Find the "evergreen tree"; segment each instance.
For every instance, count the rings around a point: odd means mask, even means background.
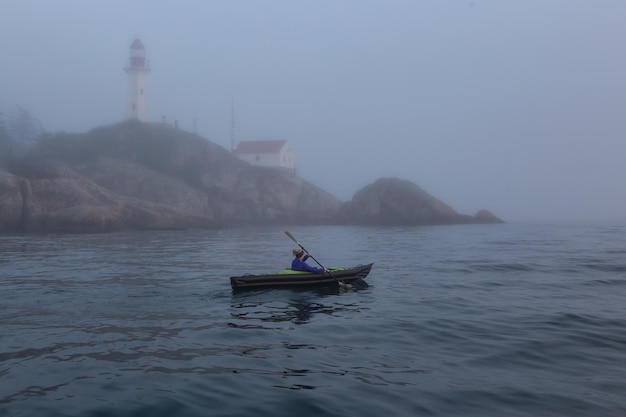
[[[39,120],[33,118],[27,110],[17,105],[17,110],[12,116],[9,122],[9,129],[10,136],[13,140],[14,144],[14,151],[21,153],[23,152],[35,144],[42,134],[43,130],[42,126]]]

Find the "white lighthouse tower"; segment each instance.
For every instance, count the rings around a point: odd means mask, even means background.
[[[140,39],[136,38],[132,43],[130,47],[130,56],[129,65],[123,68],[128,75],[127,117],[129,119],[135,119],[146,122],[148,118],[147,99],[147,74],[150,72],[149,63],[145,56],[145,49],[143,44]]]

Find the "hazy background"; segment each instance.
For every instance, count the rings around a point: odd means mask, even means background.
[[[126,99],[126,66],[131,43],[136,35],[143,41],[152,70],[149,76],[150,120],[178,120],[180,128],[196,132],[223,146],[230,147],[231,102],[235,103],[236,139],[288,139],[294,148],[299,175],[344,200],[382,175],[410,179],[460,212],[470,214],[485,207],[507,221],[595,221],[626,220],[626,0],[482,0],[466,1],[440,0],[302,0],[258,1],[0,0],[0,111],[11,112],[21,105],[49,131],[82,132],[124,119]]]

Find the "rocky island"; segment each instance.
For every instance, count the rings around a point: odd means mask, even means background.
[[[83,134],[57,134],[44,137],[26,153],[7,166],[0,168],[0,233],[86,233],[115,231],[227,227],[264,224],[298,224],[424,225],[470,223],[500,223],[500,219],[483,209],[473,216],[458,213],[411,182],[395,178],[382,178],[355,193],[351,201],[343,202],[291,172],[276,169],[253,166],[236,158],[228,150],[201,137],[163,124],[155,124],[129,120],[115,125],[97,128]]]

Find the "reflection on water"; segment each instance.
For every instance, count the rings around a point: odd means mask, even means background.
[[[305,289],[301,288],[277,291],[290,293],[295,299],[281,302],[277,302],[271,297],[277,290],[266,289],[262,290],[255,290],[237,291],[233,296],[231,307],[242,311],[231,314],[233,318],[245,321],[276,322],[292,322],[296,324],[307,324],[315,315],[320,314],[332,316],[343,312],[350,311],[357,313],[362,309],[367,308],[358,303],[343,303],[341,297],[335,297],[351,292],[356,292],[368,289],[368,284],[364,282],[353,285],[331,286]],[[255,326],[248,323],[242,324],[228,323],[234,327],[248,327]],[[269,297],[269,301],[263,299]]]
[[[245,310],[241,313],[232,313],[232,316],[240,320],[249,320],[265,322],[278,322],[289,321],[295,324],[307,324],[314,314],[332,314],[341,310],[335,306],[328,306],[315,302],[303,302],[291,302],[279,305],[274,304],[256,303],[244,303],[231,306],[235,308]],[[235,327],[242,327],[235,324],[231,325]]]

